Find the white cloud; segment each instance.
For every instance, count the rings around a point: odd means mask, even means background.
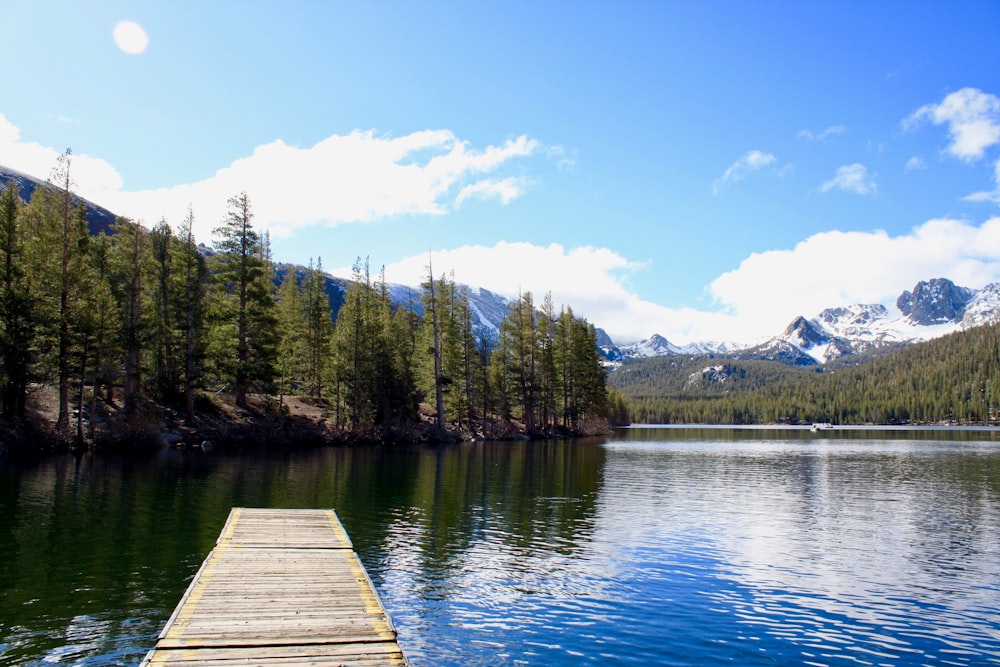
[[[134,217],[157,221],[162,215],[171,221],[181,221],[189,201],[194,207],[196,216],[208,226],[195,231],[199,238],[209,238],[211,230],[222,218],[227,197],[245,190],[252,200],[258,225],[278,237],[289,236],[298,229],[315,224],[334,225],[404,215],[442,215],[455,206],[462,187],[474,176],[494,172],[511,159],[532,155],[539,143],[524,136],[477,151],[448,131],[427,130],[396,138],[379,136],[370,131],[331,136],[306,149],[289,146],[279,140],[258,147],[251,156],[239,159],[202,182],[166,189],[120,194],[113,208]],[[495,180],[493,190],[505,204],[523,192],[513,181]],[[481,195],[490,187],[488,183],[477,186]]]
[[[837,169],[834,177],[820,185],[819,192],[828,192],[832,190],[841,190],[861,195],[873,194],[878,190],[873,174],[869,174],[866,167],[858,162],[850,165],[842,166]]]
[[[751,343],[778,334],[797,316],[814,317],[824,308],[862,303],[893,304],[900,293],[920,281],[944,275],[960,285],[977,288],[1000,279],[1000,216],[979,225],[952,219],[929,220],[907,234],[893,237],[884,232],[824,232],[807,238],[793,248],[753,254],[711,283],[707,289],[716,306],[715,310],[672,309],[645,300],[628,285],[633,274],[656,267],[634,262],[607,248],[584,247],[568,249],[556,243],[548,246],[502,242],[492,247],[470,246],[433,252],[435,275],[454,271],[456,282],[477,285],[510,296],[529,290],[539,299],[550,290],[556,304],[569,304],[578,315],[605,329],[617,343],[635,342],[657,332],[677,344],[715,340]],[[386,266],[386,277],[389,282],[416,285],[426,276],[427,255],[417,255]],[[349,275],[348,267],[331,270],[336,275]]]
[[[927,165],[925,161],[922,157],[918,156],[912,156],[907,162],[905,166],[905,171],[919,170],[926,169]]]
[[[714,181],[712,186],[713,194],[718,194],[723,186],[728,183],[740,181],[751,173],[765,168],[775,163],[777,159],[773,154],[756,150],[752,150],[742,156],[738,160],[728,167],[722,176]]]
[[[251,155],[237,159],[205,180],[156,190],[124,191],[121,175],[105,161],[85,155],[73,155],[73,175],[79,194],[119,214],[153,225],[162,218],[177,226],[184,218],[190,204],[195,212],[195,233],[197,240],[210,244],[212,231],[224,217],[227,199],[244,190],[250,196],[258,229],[269,229],[274,237],[289,236],[302,227],[319,224],[332,225],[406,215],[442,215],[472,196],[495,198],[505,205],[524,192],[525,180],[497,175],[510,161],[534,155],[542,145],[525,135],[477,150],[448,130],[426,130],[395,138],[364,130],[331,136],[308,148],[293,147],[278,140],[257,147]],[[19,130],[0,114],[0,151],[4,165],[45,179],[61,151],[21,140]]]
[[[1000,279],[1000,217],[995,217],[978,226],[954,219],[934,219],[914,228],[910,234],[892,237],[883,231],[865,232],[830,231],[813,235],[789,250],[775,250],[751,255],[736,269],[720,276],[710,286],[710,293],[747,332],[763,336],[775,335],[797,315],[812,317],[826,307],[864,303],[892,304],[901,292],[920,281],[936,277],[948,277],[960,285],[977,288]]]
[[[820,141],[828,139],[830,137],[846,133],[847,129],[844,125],[833,125],[817,133],[813,133],[811,130],[805,129],[796,134],[798,138],[813,141]]]
[[[668,323],[677,323],[678,333],[691,325],[680,320],[673,311],[642,299],[627,287],[630,277],[645,267],[643,263],[631,261],[611,249],[588,246],[568,248],[556,243],[544,246],[523,242],[500,242],[491,247],[476,245],[436,251],[431,255],[435,276],[453,272],[456,282],[484,288],[514,298],[518,293],[531,292],[539,302],[550,291],[555,304],[572,307],[574,313],[603,328],[617,341],[636,341],[660,330]],[[420,253],[385,266],[386,281],[416,286],[425,279],[429,255]],[[692,311],[691,320],[712,320],[716,315]],[[332,275],[349,275],[349,266],[330,269]]]
[[[486,199],[499,199],[505,205],[522,194],[525,188],[523,179],[512,177],[502,179],[484,179],[463,187],[459,192],[455,201],[456,208],[461,206],[464,201],[471,197]]]
[[[969,161],[982,157],[986,149],[1000,142],[1000,98],[974,88],[964,88],[947,96],[938,104],[930,104],[923,106],[904,120],[903,125],[905,129],[912,129],[921,123],[924,119],[928,119],[936,125],[947,124],[951,141],[946,150],[949,154],[964,160]]]
[[[20,138],[20,130],[6,119],[6,117],[0,112],[0,146],[7,146],[16,144]]]
[[[37,143],[21,141],[20,130],[0,114],[0,159],[3,165],[44,180],[49,177],[63,151],[43,146]],[[122,186],[122,179],[115,169],[105,160],[81,153],[73,153],[71,176],[81,194],[90,193],[102,194],[117,191]]]
[[[958,220],[931,220],[903,236],[891,237],[884,232],[826,232],[809,237],[791,249],[754,254],[710,284],[708,294],[715,300],[716,310],[672,309],[645,300],[629,285],[636,272],[655,269],[606,248],[500,243],[492,247],[472,246],[433,252],[435,273],[454,270],[457,280],[511,295],[530,289],[539,299],[550,290],[557,304],[566,304],[623,343],[660,333],[677,344],[710,340],[749,342],[778,333],[797,315],[813,316],[825,307],[876,302],[889,303],[920,280],[944,275],[969,288],[1000,280],[1000,216],[978,226]],[[123,192],[121,176],[103,159],[74,155],[74,175],[82,194],[117,212],[152,222],[164,215],[173,224],[182,221],[189,202],[195,206],[198,240],[210,241],[210,230],[222,220],[226,198],[244,189],[251,195],[259,224],[289,233],[306,225],[364,221],[409,213],[442,214],[471,197],[497,197],[502,203],[523,193],[524,183],[501,172],[509,162],[539,152],[539,143],[524,136],[476,150],[447,131],[427,131],[394,138],[363,132],[332,136],[304,150],[276,141],[262,146],[204,181],[155,191]],[[19,130],[0,114],[0,152],[4,165],[44,178],[55,163],[59,151],[21,140]],[[419,285],[428,257],[417,255],[386,266],[388,281]],[[728,171],[732,179],[776,162],[768,153],[750,152]],[[328,270],[336,275],[349,275],[348,267]],[[862,166],[859,183],[871,180]],[[982,199],[991,199],[996,193],[979,193]]]
[[[995,188],[991,191],[985,191],[974,193],[963,198],[965,201],[982,202],[992,202],[1000,205],[1000,159],[994,164],[994,180]]]
[[[573,307],[574,313],[605,329],[617,343],[634,342],[658,333],[677,344],[715,340],[751,343],[779,334],[796,316],[813,317],[825,308],[863,303],[893,304],[900,293],[922,280],[945,276],[964,286],[978,288],[1000,280],[1000,216],[978,225],[955,219],[933,219],[914,228],[910,233],[892,237],[883,231],[863,232],[828,231],[814,235],[787,249],[751,254],[735,269],[716,278],[707,288],[716,309],[668,308],[645,300],[630,287],[632,275],[655,267],[627,259],[611,249],[594,247],[567,248],[557,244],[539,246],[528,243],[501,242],[493,246],[466,246],[432,253],[436,276],[453,271],[457,282],[483,287],[511,297],[530,290],[539,301],[550,290],[555,303]],[[386,280],[395,283],[417,285],[425,278],[428,256],[422,253],[386,266]],[[349,266],[330,270],[335,275],[349,275]]]

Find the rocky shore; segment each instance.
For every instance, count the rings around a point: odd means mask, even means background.
[[[68,429],[60,431],[56,428],[57,402],[54,389],[40,386],[31,395],[27,419],[20,420],[0,420],[0,454],[11,451],[36,451],[123,450],[164,447],[205,450],[256,447],[307,447],[370,444],[389,445],[491,440],[522,440],[540,438],[562,438],[607,434],[611,428],[605,420],[590,420],[575,431],[557,430],[530,434],[517,424],[495,421],[474,426],[450,424],[442,436],[434,427],[430,409],[423,410],[419,421],[393,428],[351,429],[338,427],[331,417],[331,406],[326,402],[298,396],[276,399],[272,397],[251,397],[248,409],[236,407],[231,397],[223,393],[199,398],[195,419],[189,421],[173,407],[145,401],[130,419],[125,419],[121,405],[113,401],[98,401],[93,417],[87,407],[80,413],[73,411]]]

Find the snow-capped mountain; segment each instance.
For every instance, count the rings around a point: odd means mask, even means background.
[[[1000,284],[992,283],[987,285],[977,292],[965,308],[962,318],[961,328],[966,329],[985,324],[994,324],[1000,321]]]
[[[515,300],[483,288],[460,285],[456,285],[457,290],[464,290],[468,296],[473,325],[477,338],[484,337],[492,343],[498,340],[500,324]],[[397,306],[410,309],[422,317],[424,312],[422,297],[422,288],[395,284],[389,284],[388,289],[390,298]]]
[[[607,360],[612,363],[633,358],[664,356],[672,354],[710,354],[739,359],[758,359],[778,361],[801,366],[826,363],[850,355],[858,354],[889,345],[909,344],[932,339],[957,331],[1000,321],[1000,284],[990,284],[978,290],[957,286],[949,279],[938,278],[918,283],[911,291],[904,291],[891,307],[880,304],[860,304],[827,308],[811,319],[800,316],[794,319],[781,334],[753,346],[703,344],[678,347],[657,334],[642,343],[618,347],[611,344],[601,346]]]
[[[797,317],[778,335],[750,347],[724,342],[700,342],[678,346],[657,333],[638,343],[617,346],[603,329],[597,329],[598,347],[609,366],[637,358],[682,355],[774,360],[797,365],[823,364],[844,357],[892,345],[903,345],[933,339],[953,332],[986,324],[1000,323],[1000,283],[994,283],[977,290],[959,286],[944,277],[918,282],[912,290],[903,291],[893,304],[858,304],[826,308],[813,318]],[[467,291],[476,335],[496,342],[500,324],[515,300],[482,288],[458,286]],[[15,170],[0,166],[0,183],[15,183],[24,201],[45,182]],[[389,284],[390,297],[397,306],[423,313],[420,288]],[[109,231],[116,218],[110,211],[79,197],[74,198],[87,209],[90,232]],[[340,309],[348,280],[327,275],[326,288],[334,314]],[[279,265],[277,282],[289,266]],[[200,244],[203,254],[212,255],[212,249]]]
[[[975,291],[968,288],[959,287],[949,280],[940,278],[918,283],[912,292],[904,291],[896,301],[896,306],[911,323],[917,325],[930,325],[956,321],[961,318],[965,308],[975,295]]]
[[[627,348],[631,356],[647,357],[652,356],[664,356],[670,354],[678,354],[683,353],[683,349],[671,343],[665,338],[657,334],[655,334],[649,338],[633,345]]]
[[[698,342],[680,346],[674,344],[659,334],[654,334],[650,338],[635,343],[617,346],[602,329],[598,329],[598,346],[605,360],[612,363],[631,359],[672,355],[710,355],[715,354],[724,355],[738,348],[735,344],[724,342]]]

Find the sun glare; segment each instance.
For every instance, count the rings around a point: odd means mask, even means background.
[[[142,27],[134,21],[118,21],[113,31],[113,37],[118,47],[124,52],[128,54],[137,55],[144,53],[148,45],[148,36]]]

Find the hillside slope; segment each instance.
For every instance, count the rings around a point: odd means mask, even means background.
[[[837,424],[975,423],[996,425],[1000,419],[1000,325],[992,324],[965,330],[875,356],[855,365],[844,364],[821,371],[780,372],[775,364],[756,363],[752,365],[701,358],[659,374],[648,372],[649,363],[626,365],[610,374],[608,382],[624,396],[632,421],[650,423],[721,423],[744,424],[829,422]],[[714,371],[720,366],[726,373]]]

